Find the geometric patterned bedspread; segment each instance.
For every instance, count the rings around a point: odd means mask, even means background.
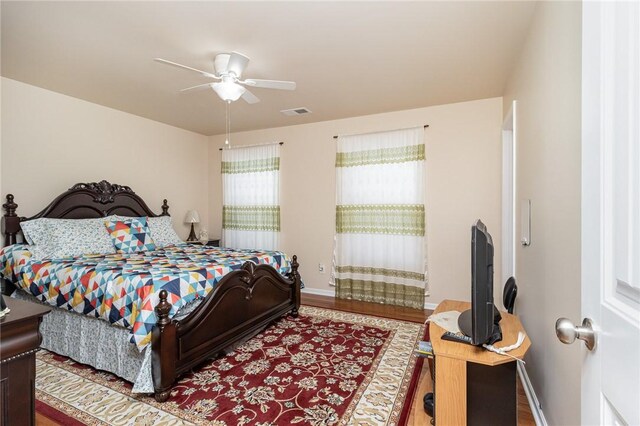
[[[165,247],[157,250],[125,254],[89,255],[52,259],[34,260],[26,245],[16,244],[0,249],[0,277],[9,280],[17,286],[26,290],[42,301],[57,307],[99,318],[131,330],[131,340],[141,352],[151,341],[151,332],[156,322],[155,307],[159,301],[159,292],[163,289],[168,292],[171,308],[170,317],[174,316],[179,309],[195,299],[205,297],[228,272],[239,269],[246,261],[273,266],[282,276],[290,272],[290,262],[284,253],[275,251],[240,250],[186,244]]]

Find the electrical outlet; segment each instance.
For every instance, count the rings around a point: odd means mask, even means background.
[[[323,263],[319,263],[318,265],[318,269],[319,273],[320,273],[324,274],[325,272],[325,265]]]

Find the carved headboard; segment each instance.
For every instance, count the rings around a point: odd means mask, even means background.
[[[4,244],[8,245],[17,243],[17,236],[21,231],[19,222],[39,218],[61,218],[76,219],[105,217],[114,214],[119,214],[125,216],[168,216],[169,207],[166,198],[163,202],[161,215],[156,215],[147,205],[130,187],[116,184],[112,184],[104,180],[99,182],[75,184],[68,190],[57,197],[39,213],[31,217],[21,217],[16,214],[17,206],[11,193],[6,196],[6,203],[2,206],[5,212],[3,219]]]

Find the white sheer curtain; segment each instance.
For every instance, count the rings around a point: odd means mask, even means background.
[[[336,161],[337,199],[336,216],[336,242],[332,275],[335,281],[337,297],[413,307],[423,308],[426,283],[424,180],[424,131],[422,127],[387,132],[339,137]]]
[[[222,244],[227,247],[240,248],[273,250],[278,248],[280,224],[279,187],[280,150],[279,143],[260,146],[223,150],[222,163],[223,191],[223,223]]]

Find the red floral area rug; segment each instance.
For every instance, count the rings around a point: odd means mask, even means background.
[[[130,384],[112,375],[78,364],[67,358],[44,351],[38,353],[36,382],[37,412],[64,425],[71,418],[78,424],[134,424],[138,425],[171,424],[255,425],[332,425],[347,424],[370,425],[400,425],[407,416],[421,366],[414,353],[417,342],[424,336],[424,326],[420,324],[350,313],[303,306],[299,318],[285,317],[222,358],[217,359],[182,377],[172,390],[170,398],[166,403],[157,403],[151,396],[132,394]]]

